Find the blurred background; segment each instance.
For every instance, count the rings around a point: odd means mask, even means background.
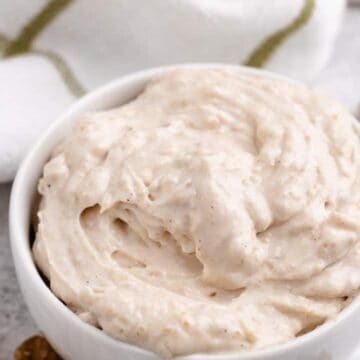
[[[9,247],[7,222],[8,204],[11,182],[22,159],[30,147],[48,125],[73,102],[90,90],[127,73],[151,67],[178,63],[201,62],[229,63],[262,68],[281,73],[306,83],[338,99],[353,113],[357,114],[360,95],[360,0],[300,0],[166,0],[6,0],[0,0],[0,360],[11,359],[13,351],[20,342],[38,332],[23,303],[15,277]]]

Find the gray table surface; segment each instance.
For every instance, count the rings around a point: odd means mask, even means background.
[[[8,227],[8,203],[11,186],[10,184],[4,184],[0,186],[0,360],[7,360],[12,359],[13,352],[17,345],[24,339],[36,333],[37,329],[27,310],[19,290],[14,271],[9,244]],[[348,10],[345,17],[344,25],[339,37],[332,57],[328,65],[322,72],[314,82],[314,85],[329,94],[334,96],[343,102],[351,111],[355,111],[360,101],[360,7]]]

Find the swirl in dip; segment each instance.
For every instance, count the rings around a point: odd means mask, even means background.
[[[39,222],[33,251],[36,264],[49,280],[53,292],[81,318],[120,340],[141,346],[165,357],[200,352],[208,353],[252,350],[287,341],[313,329],[336,315],[358,291],[360,284],[360,153],[359,136],[352,118],[339,104],[304,87],[269,78],[245,74],[225,67],[220,69],[178,69],[166,72],[152,80],[135,100],[116,109],[83,115],[77,122],[72,131],[54,151],[50,160],[46,165],[38,187],[42,198],[38,214]]]

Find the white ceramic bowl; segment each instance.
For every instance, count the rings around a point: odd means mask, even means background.
[[[80,100],[54,122],[31,150],[20,167],[13,186],[10,204],[10,228],[12,251],[18,279],[24,298],[35,321],[53,346],[64,359],[73,360],[156,360],[158,356],[137,347],[115,340],[96,328],[83,322],[55,297],[40,276],[33,262],[29,241],[30,218],[38,180],[42,173],[42,169],[52,149],[71,128],[72,123],[84,112],[107,109],[124,104],[137,95],[152,76],[170,67],[143,71],[116,80],[92,92]],[[182,357],[185,360],[260,360],[348,360],[353,353],[360,339],[360,301],[359,296],[333,320],[328,322],[311,332],[284,344],[264,350],[246,353],[210,355],[200,354]],[[242,67],[232,66],[238,71],[279,78],[280,76],[262,71]],[[229,65],[180,65],[183,66],[205,66],[218,67]]]

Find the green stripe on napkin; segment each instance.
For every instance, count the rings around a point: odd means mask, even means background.
[[[33,48],[32,45],[38,35],[74,0],[52,0],[22,28],[18,35],[14,40],[10,41],[0,36],[0,50],[3,45],[3,58],[11,57],[27,53],[30,53],[40,55],[50,61],[59,73],[71,93],[75,96],[79,96],[84,95],[85,91],[68,64],[66,62],[61,56],[53,51]]]
[[[86,92],[82,86],[71,69],[61,56],[54,52],[49,50],[39,50],[33,49],[32,53],[44,56],[50,61],[59,73],[63,81],[74,96],[79,97],[81,96]]]
[[[295,32],[307,23],[311,17],[315,6],[315,0],[304,0],[302,8],[299,14],[293,21],[293,22],[284,28],[271,35],[261,42],[259,46],[252,52],[248,58],[243,64],[248,66],[257,67],[263,67],[268,60],[272,55],[277,48],[285,41],[288,36]]]
[[[2,34],[0,34],[0,53],[4,51],[7,46],[8,42],[8,40],[6,36]]]
[[[31,19],[31,21],[24,26],[16,38],[12,41],[10,43],[6,49],[4,55],[6,57],[13,56],[17,54],[26,52],[30,51],[32,43],[36,38],[56,16],[62,12],[73,0],[52,0],[36,15]]]

